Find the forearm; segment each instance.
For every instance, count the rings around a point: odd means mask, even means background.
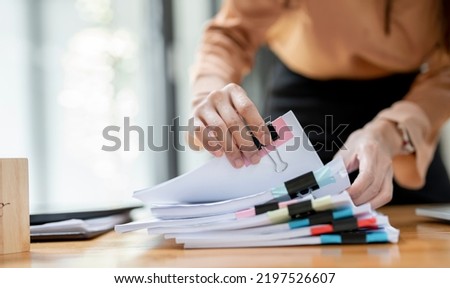
[[[380,139],[384,145],[384,147],[388,152],[392,159],[397,156],[406,154],[403,148],[403,140],[402,135],[397,126],[397,123],[386,119],[380,118],[376,118],[375,120],[368,123],[363,129],[369,130],[373,134],[375,138]]]
[[[380,119],[391,121],[405,130],[414,148],[414,153],[407,153],[399,154],[393,158],[394,172],[395,177],[402,186],[410,188],[419,188],[424,185],[427,171],[434,154],[442,125],[450,118],[450,69],[444,68],[441,70],[419,76],[411,90],[402,101],[397,102],[389,108],[384,110],[379,113],[375,120]]]
[[[411,91],[405,98],[405,100],[415,104],[423,112],[429,123],[429,130],[425,136],[427,141],[432,142],[436,142],[442,127],[450,117],[450,66],[448,66],[419,77]]]
[[[283,1],[265,0],[254,0],[250,1],[234,0],[225,0],[219,13],[208,24],[205,29],[198,51],[197,57],[191,71],[191,86],[194,97],[193,102],[194,107],[211,92],[222,88],[229,83],[234,83],[239,84],[245,74],[249,72],[253,64],[254,56],[257,50],[266,40],[266,33],[270,26],[278,19],[284,8]]]

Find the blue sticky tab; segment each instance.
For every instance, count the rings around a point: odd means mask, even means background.
[[[331,235],[321,235],[320,237],[322,245],[323,244],[340,244],[342,243],[342,239],[340,235],[335,235],[329,234]]]
[[[343,208],[345,209],[341,209],[334,211],[333,212],[333,218],[336,219],[340,219],[349,217],[353,216],[353,210],[350,208]]]
[[[286,195],[288,194],[288,190],[286,188],[284,184],[282,185],[271,189],[271,192],[273,196],[275,199]]]
[[[366,234],[366,239],[368,243],[379,242],[386,242],[390,241],[388,239],[387,233],[383,232],[371,232]]]
[[[290,229],[294,229],[299,228],[310,226],[310,224],[309,219],[299,219],[297,220],[293,220],[288,222]]]

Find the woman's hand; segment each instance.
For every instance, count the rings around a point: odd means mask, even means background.
[[[232,165],[236,168],[241,168],[244,164],[244,157],[254,164],[259,163],[260,159],[257,149],[252,139],[252,134],[264,145],[270,145],[270,134],[254,103],[250,100],[245,91],[239,86],[235,84],[228,84],[224,88],[209,93],[202,101],[198,102],[194,109],[194,125],[199,128],[194,133],[196,140],[200,142],[203,147],[217,157],[226,156]]]
[[[381,119],[376,119],[369,123],[363,128],[352,133],[342,148],[336,155],[342,156],[346,165],[348,172],[352,172],[359,169],[359,174],[351,186],[348,191],[354,202],[357,205],[369,202],[374,209],[388,203],[392,199],[393,189],[393,173],[392,160],[394,156],[401,153],[402,145],[402,139],[396,127],[395,123]]]

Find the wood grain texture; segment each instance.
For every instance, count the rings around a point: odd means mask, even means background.
[[[29,251],[30,246],[29,211],[28,176],[28,163],[27,159],[0,159],[0,249],[0,254],[5,254]]]

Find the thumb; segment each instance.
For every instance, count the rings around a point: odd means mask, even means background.
[[[349,173],[353,172],[357,170],[359,166],[359,161],[357,156],[356,153],[352,152],[348,150],[341,149],[334,155],[333,159],[340,157],[344,160],[343,161],[348,173]]]

